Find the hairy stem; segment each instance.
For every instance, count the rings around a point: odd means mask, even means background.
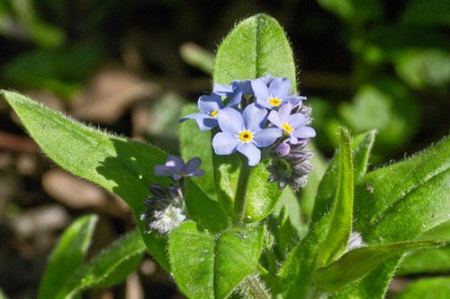
[[[242,287],[242,291],[244,296],[244,298],[253,299],[270,299],[271,297],[263,283],[261,282],[257,276],[251,275],[244,279]]]
[[[246,199],[250,175],[253,167],[250,167],[244,162],[241,167],[235,196],[234,207],[234,224],[241,224],[243,221],[245,213]]]

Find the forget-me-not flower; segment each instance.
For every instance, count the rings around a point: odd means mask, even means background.
[[[234,108],[224,108],[218,116],[219,125],[222,131],[216,134],[213,139],[212,143],[215,153],[219,155],[227,155],[238,151],[247,157],[249,166],[254,166],[258,164],[261,158],[261,152],[259,148],[266,147],[272,145],[282,134],[281,129],[274,127],[265,128],[267,117],[267,110],[257,107],[254,103],[247,106],[242,113]]]
[[[280,78],[276,77],[269,80],[265,76],[251,81],[252,88],[256,99],[256,103],[260,106],[269,109],[273,109],[277,108],[284,103],[289,102],[295,105],[306,99],[305,97],[301,97],[296,95],[290,95],[290,90],[291,84],[289,78]]]
[[[166,160],[166,165],[157,165],[154,167],[154,171],[157,176],[167,176],[171,178],[176,181],[184,177],[197,176],[202,176],[204,173],[204,171],[199,169],[201,163],[201,159],[197,157],[190,160],[186,163],[180,157],[169,155]]]
[[[301,113],[297,113],[291,114],[294,107],[291,103],[287,102],[280,107],[278,111],[272,110],[268,116],[268,120],[276,126],[283,130],[284,133],[289,136],[289,142],[292,144],[298,144],[298,139],[311,138],[315,137],[315,132],[313,128],[306,126],[309,121],[309,117]]]
[[[253,92],[250,80],[245,80],[241,81],[235,80],[230,84],[225,85],[217,83],[214,83],[214,87],[213,92],[219,95],[230,99],[227,106],[234,107],[238,106],[241,102],[242,96],[249,95],[253,94]]]
[[[198,107],[200,112],[187,115],[180,119],[179,122],[183,122],[189,119],[194,119],[197,123],[201,131],[212,129],[218,125],[217,117],[219,113],[219,110],[223,109],[225,106],[221,98],[218,94],[214,94],[208,95],[203,95],[199,97],[198,102]]]

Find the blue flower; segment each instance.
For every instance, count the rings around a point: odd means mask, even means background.
[[[231,84],[223,85],[218,83],[214,83],[214,88],[213,92],[219,95],[231,99],[226,106],[233,107],[237,107],[240,103],[243,95],[250,95],[254,93],[252,89],[250,80],[245,80],[241,81],[235,80]]]
[[[219,110],[223,109],[225,106],[221,98],[218,94],[213,94],[209,95],[204,95],[199,98],[198,103],[198,107],[200,111],[199,113],[195,113],[185,116],[178,121],[183,122],[189,119],[194,119],[197,123],[201,131],[202,130],[208,130],[213,128],[218,125],[217,117],[219,113]]]
[[[297,113],[291,114],[293,107],[291,103],[287,102],[280,107],[278,111],[272,110],[268,116],[268,120],[276,126],[283,130],[284,134],[288,135],[290,144],[296,144],[299,142],[298,139],[310,138],[315,137],[315,132],[313,128],[306,126],[310,119],[302,113]]]
[[[251,104],[246,107],[242,113],[233,108],[224,108],[218,116],[219,125],[222,131],[216,134],[213,139],[212,143],[215,153],[219,155],[227,155],[238,151],[247,157],[249,166],[254,166],[258,164],[261,158],[261,153],[259,148],[272,145],[282,134],[281,130],[275,127],[264,128],[267,120],[267,109],[258,108],[255,104]]]
[[[166,165],[157,165],[154,167],[154,171],[157,176],[167,176],[172,178],[176,181],[184,177],[198,176],[202,176],[204,173],[204,171],[198,169],[201,163],[201,159],[197,157],[190,160],[185,164],[183,160],[179,157],[171,155],[169,155],[166,160]]]
[[[289,78],[279,78],[277,77],[273,78],[270,76],[265,76],[251,81],[253,91],[256,98],[256,102],[259,106],[270,109],[274,109],[278,107],[284,103],[289,102],[295,105],[299,103],[306,98],[295,95],[289,95],[290,91],[291,84]]]

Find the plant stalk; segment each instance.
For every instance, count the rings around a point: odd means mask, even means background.
[[[250,175],[253,168],[249,166],[244,162],[241,167],[239,175],[238,183],[235,196],[234,207],[234,224],[242,224],[244,219],[246,202],[246,198],[248,187]]]

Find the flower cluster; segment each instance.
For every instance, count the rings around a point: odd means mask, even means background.
[[[157,176],[166,176],[171,178],[172,183],[168,189],[159,184],[150,184],[149,189],[153,196],[144,200],[144,204],[147,206],[147,210],[141,214],[141,220],[146,221],[148,225],[147,227],[149,231],[156,231],[161,234],[167,234],[173,229],[179,226],[186,218],[186,209],[184,199],[185,179],[194,176],[198,177],[204,174],[204,171],[199,169],[201,162],[200,158],[194,158],[185,163],[180,157],[169,155],[166,160],[166,165],[156,165],[153,170]]]
[[[312,153],[305,149],[309,138],[315,137],[315,130],[309,126],[311,119],[311,109],[303,104],[305,97],[290,93],[291,85],[289,78],[274,77],[270,75],[252,80],[234,81],[228,85],[215,84],[212,95],[203,95],[198,100],[199,112],[188,115],[180,119],[180,122],[191,119],[195,120],[201,130],[209,130],[215,128],[216,133],[213,138],[212,145],[217,155],[227,155],[238,152],[247,158],[249,166],[256,166],[264,157],[271,156],[272,164],[267,168],[270,173],[269,181],[277,181],[279,188],[284,188],[288,183],[296,190],[306,184],[306,176],[313,167],[306,161],[312,157]]]

